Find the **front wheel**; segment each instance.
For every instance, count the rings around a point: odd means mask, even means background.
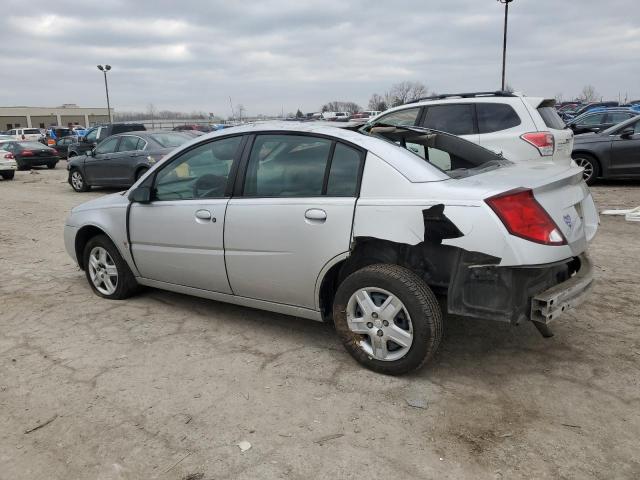
[[[599,164],[596,159],[589,155],[585,154],[578,153],[573,155],[573,159],[578,166],[583,168],[583,179],[587,185],[593,185],[600,174]]]
[[[406,268],[390,264],[378,264],[365,267],[351,274],[340,284],[334,300],[333,315],[336,330],[346,349],[359,363],[376,372],[393,375],[400,375],[419,368],[427,362],[435,353],[442,337],[442,314],[435,295],[421,278]]]
[[[48,169],[55,169],[56,167],[57,162],[50,162],[52,163],[48,163],[47,166]]]
[[[84,248],[83,257],[83,262],[87,279],[93,291],[98,295],[104,298],[118,300],[127,298],[136,291],[137,283],[133,274],[115,246],[106,235],[97,235],[89,240]]]
[[[70,178],[70,182],[73,189],[77,192],[86,192],[90,190],[90,186],[86,182],[82,173],[79,170],[75,169],[71,171]]]
[[[2,172],[2,174],[1,175],[4,180],[10,180],[14,179],[15,173],[14,171],[9,171],[7,172]]]

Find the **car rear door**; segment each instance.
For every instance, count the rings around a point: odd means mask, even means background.
[[[85,162],[85,175],[90,185],[104,185],[106,186],[115,184],[115,176],[110,162],[120,140],[120,137],[114,136],[100,143],[92,152],[88,152],[87,158]]]
[[[225,228],[225,256],[230,285],[235,295],[317,310],[315,290],[318,277],[324,266],[336,256],[349,251],[354,211],[364,159],[363,151],[330,138],[290,133],[259,134],[252,138],[243,158],[236,194],[228,204]]]
[[[640,175],[640,119],[636,122],[619,129],[612,138],[609,171],[610,175],[618,175],[622,176],[629,175]],[[619,134],[623,131],[630,128],[634,128],[635,133],[629,137],[624,138]]]
[[[234,178],[235,166],[241,150],[243,136],[233,136],[198,144],[182,152],[154,174],[152,200],[149,204],[133,203],[130,210],[129,223],[132,254],[136,265],[142,277],[154,281],[223,293],[231,293],[225,268],[224,247],[225,216]]]
[[[121,139],[116,152],[111,155],[110,164],[110,169],[114,175],[113,179],[114,183],[124,186],[133,185],[135,178],[135,168],[141,152],[138,149],[139,142],[143,148],[146,143],[142,138],[132,135],[120,135]]]

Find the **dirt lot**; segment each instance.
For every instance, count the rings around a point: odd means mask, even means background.
[[[70,207],[107,192],[75,193],[68,187],[64,162],[54,171],[18,172],[14,181],[0,181],[0,479],[104,479],[435,478],[604,478],[639,478],[640,472],[640,224],[626,223],[623,218],[604,217],[590,253],[597,267],[597,284],[589,302],[557,322],[553,339],[543,339],[529,323],[518,327],[448,318],[443,344],[434,362],[416,374],[399,378],[381,376],[362,369],[344,352],[329,325],[153,290],[123,302],[105,301],[92,294],[84,276],[63,251],[62,226]],[[600,209],[640,206],[640,183],[610,183],[592,188]],[[242,454],[237,443],[249,441],[253,447]]]

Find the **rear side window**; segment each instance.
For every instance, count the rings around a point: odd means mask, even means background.
[[[604,121],[605,113],[597,113],[599,114],[588,115],[584,117],[583,117],[581,121],[577,122],[580,125],[598,125],[603,123]]]
[[[361,167],[362,155],[357,150],[337,142],[333,155],[329,175],[326,194],[328,196],[344,196],[353,197],[357,196],[359,174]]]
[[[508,129],[515,127],[521,124],[520,118],[510,105],[506,104],[492,103],[478,103],[476,106],[478,121],[478,129],[480,134],[486,133],[490,133]]]
[[[446,105],[436,105],[428,107],[423,122],[423,126],[427,128],[438,130],[456,135],[466,135],[475,133],[473,105],[467,104],[450,104]]]
[[[409,125],[411,126],[415,125],[419,111],[419,108],[412,108],[398,111],[389,114],[379,119],[374,123],[395,126],[405,126]]]
[[[561,117],[558,114],[556,110],[553,106],[545,106],[537,108],[537,109],[545,124],[548,128],[559,129],[565,129],[565,124]]]
[[[138,142],[138,137],[130,136],[123,136],[120,143],[118,147],[118,152],[136,151]]]
[[[607,122],[616,124],[629,119],[630,118],[635,115],[625,112],[611,112],[613,113],[609,113],[607,118]]]
[[[272,197],[304,197],[321,196],[324,178],[332,142],[326,139],[296,135],[259,135],[254,143],[248,165],[243,194],[247,196]]]

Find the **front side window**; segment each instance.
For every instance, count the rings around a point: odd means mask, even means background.
[[[466,135],[473,134],[475,130],[474,125],[474,116],[473,105],[467,104],[448,104],[446,105],[439,105],[429,106],[423,121],[423,126],[427,128],[433,129],[456,135]]]
[[[115,152],[116,147],[119,139],[119,137],[115,137],[108,139],[98,145],[95,150],[95,154],[106,154]]]
[[[221,198],[225,196],[228,178],[233,162],[237,154],[242,137],[237,136],[206,143],[198,146],[182,154],[159,172],[156,178],[154,189],[154,200],[182,200],[206,198]]]
[[[611,112],[613,113],[609,113],[607,119],[607,123],[611,123],[616,124],[629,119],[634,115],[626,112]]]
[[[85,138],[87,142],[96,142],[97,138],[98,129],[92,129],[86,134]]]
[[[126,135],[126,136],[121,137],[121,141],[117,151],[122,152],[134,151],[136,150],[139,139],[138,137]]]
[[[249,160],[246,174],[243,195],[257,197],[309,197],[322,195],[324,177],[332,142],[326,139],[299,135],[258,135],[255,140]]]
[[[379,124],[395,126],[411,126],[415,125],[419,112],[420,108],[411,108],[393,112],[383,117],[378,119],[375,123],[377,125]]]
[[[589,115],[585,117],[580,121],[580,125],[598,125],[603,123],[605,114],[604,113],[601,113],[597,114]]]
[[[477,103],[476,109],[478,120],[478,129],[480,134],[496,132],[512,128],[521,124],[520,118],[511,106],[507,104],[491,103]]]

